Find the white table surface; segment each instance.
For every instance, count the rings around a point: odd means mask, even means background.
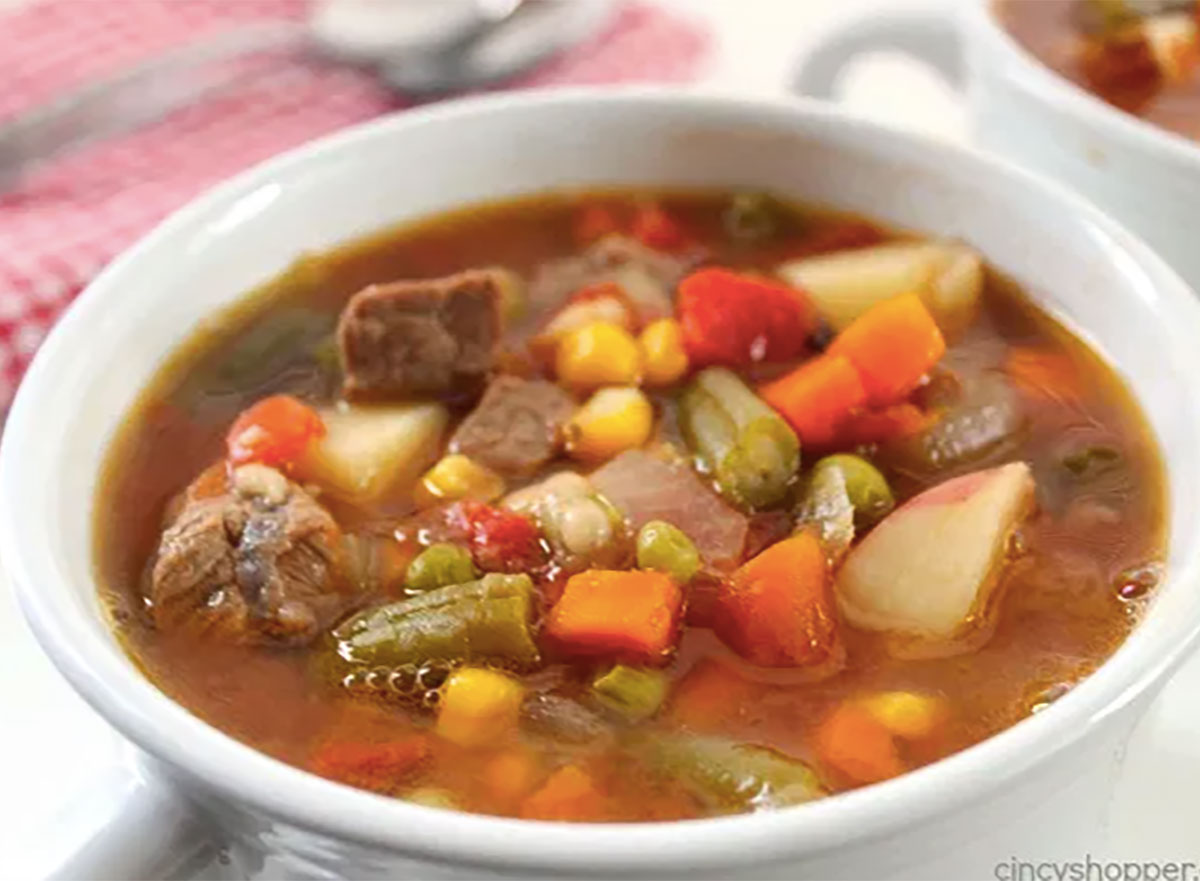
[[[0,590],[0,805],[0,876],[5,876],[6,854],[19,853],[32,842],[53,839],[54,817],[90,779],[117,758],[119,743],[114,733],[67,686],[37,648],[7,590]],[[1197,658],[1168,687],[1134,735],[1118,794],[1109,847],[1124,859],[1195,859],[1200,853],[1193,836],[1200,827],[1200,810],[1194,794],[1200,791],[1200,662]],[[667,4],[708,21],[715,34],[716,50],[705,75],[704,86],[741,93],[769,94],[784,91],[789,72],[807,45],[839,21],[874,10],[917,5],[913,0],[661,0]],[[856,111],[955,140],[963,137],[963,118],[952,94],[933,74],[901,58],[869,58],[845,79],[843,99]],[[25,0],[0,0],[1,7]]]

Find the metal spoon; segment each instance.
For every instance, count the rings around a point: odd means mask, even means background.
[[[409,99],[428,100],[453,92],[474,89],[518,76],[593,31],[606,14],[611,0],[472,0],[468,3],[428,0],[422,3],[373,0],[323,0],[307,21],[257,24],[179,48],[113,76],[88,85],[0,125],[0,190],[9,188],[30,168],[67,152],[140,127],[207,95],[263,73],[228,61],[266,53],[300,55],[319,63],[347,64],[371,72],[394,91]],[[414,14],[418,5],[439,13],[422,24]],[[407,22],[394,15],[390,29],[388,14],[404,9]]]

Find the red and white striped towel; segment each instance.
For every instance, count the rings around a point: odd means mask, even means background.
[[[300,60],[280,59],[270,74],[209,97],[131,135],[101,143],[40,169],[14,190],[0,194],[0,410],[6,407],[33,353],[60,312],[99,269],[171,211],[220,180],[288,148],[340,128],[405,106],[368,76],[353,70],[309,65]],[[26,110],[93,79],[123,69],[186,42],[252,22],[299,17],[305,10],[305,0],[47,0],[0,18],[0,120]],[[645,3],[624,4],[603,32],[514,84],[518,87],[592,83],[688,81],[695,76],[707,44],[706,34],[693,23]]]

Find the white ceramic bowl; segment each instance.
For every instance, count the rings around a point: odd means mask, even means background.
[[[1157,249],[1194,286],[1200,286],[1200,250],[1194,242],[1194,210],[1200,202],[1200,144],[1116,109],[1053,71],[1018,44],[999,24],[992,11],[994,0],[955,0],[954,13],[943,7],[878,13],[832,30],[804,58],[795,84],[802,94],[832,98],[839,75],[858,55],[878,51],[901,51],[933,65],[964,95],[973,136],[979,144],[1066,183],[1088,196]]]
[[[477,99],[405,113],[325,139],[240,176],[174,216],[96,279],[56,328],[35,359],[10,415],[0,458],[0,552],[38,639],[75,688],[123,734],[152,757],[153,773],[218,826],[238,871],[259,876],[438,877],[619,875],[830,877],[990,877],[992,862],[1015,855],[1061,856],[1075,826],[1086,838],[1111,776],[1112,756],[1150,695],[1189,648],[1200,626],[1197,555],[1200,551],[1200,408],[1190,388],[1200,373],[1200,308],[1188,288],[1142,244],[1083,201],[1026,173],[975,153],[884,130],[811,103],[738,100],[659,91],[567,91]],[[566,825],[500,819],[429,809],[343,787],[277,762],[209,727],[163,695],[141,675],[113,639],[98,600],[91,559],[93,495],[105,450],[130,405],[166,356],[216,309],[282,269],[303,250],[325,248],[385,225],[470,202],[563,186],[617,184],[749,186],[840,207],[935,235],[959,236],[977,246],[1105,355],[1134,388],[1168,461],[1171,498],[1169,576],[1145,621],[1108,664],[1052,707],[975,747],[892,781],[780,812],[654,825]],[[154,818],[178,816],[135,799],[126,820],[110,832],[116,842],[147,842],[169,833]]]

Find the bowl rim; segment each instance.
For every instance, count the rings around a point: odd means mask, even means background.
[[[1113,658],[1050,708],[948,758],[883,783],[780,811],[664,823],[573,824],[522,820],[426,808],[333,783],[267,756],[201,721],[154,686],[98,632],[91,615],[70,599],[70,586],[54,582],[49,554],[36,542],[36,526],[22,517],[20,498],[38,488],[21,464],[57,426],[40,424],[37,402],[49,389],[56,361],[81,357],[74,338],[83,336],[123,281],[174,236],[203,228],[205,220],[266,183],[295,179],[304,169],[378,138],[396,138],[415,127],[480,115],[533,110],[567,113],[581,101],[618,110],[664,108],[757,115],[766,124],[804,123],[936,154],[1031,191],[1113,245],[1114,259],[1133,260],[1176,318],[1200,329],[1200,304],[1184,282],[1146,246],[1076,194],[1012,164],[970,149],[856,118],[820,102],[791,98],[747,98],[686,89],[638,86],[554,89],[475,97],[394,114],[322,138],[245,171],[177,211],[105,269],[75,301],[43,344],[20,387],[0,449],[0,557],[10,572],[20,604],[38,641],[72,686],[123,735],[166,764],[168,772],[187,778],[216,796],[299,827],[405,856],[469,866],[598,874],[744,866],[807,857],[882,836],[956,810],[997,791],[1066,748],[1148,690],[1180,662],[1200,635],[1200,620],[1174,622],[1173,639],[1152,644],[1130,638]],[[1171,580],[1200,581],[1200,540],[1196,541]]]
[[[961,19],[974,35],[1007,63],[1011,74],[1036,98],[1050,104],[1055,111],[1067,117],[1081,117],[1083,122],[1116,139],[1125,147],[1142,151],[1165,153],[1178,162],[1200,165],[1200,142],[1113,106],[1052,68],[1023,45],[1003,26],[996,12],[996,7],[1019,0],[973,0],[961,9]]]

